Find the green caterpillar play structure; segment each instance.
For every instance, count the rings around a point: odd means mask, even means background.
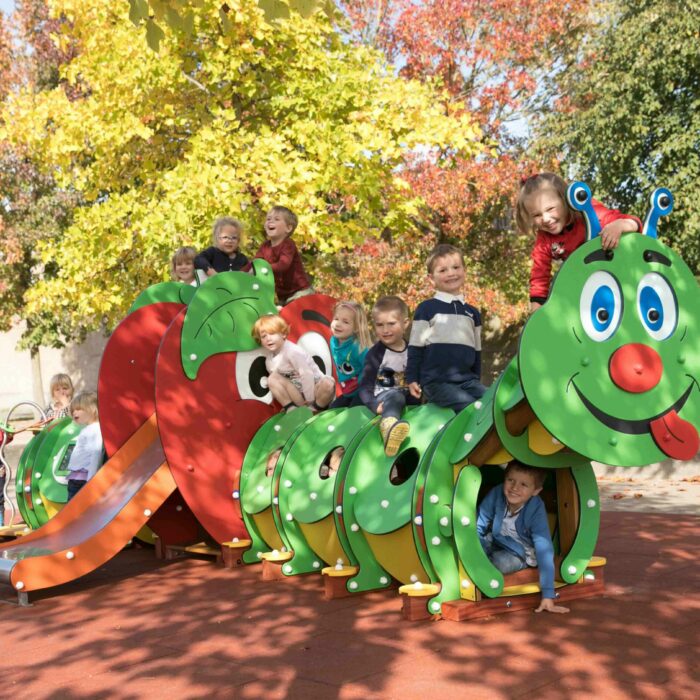
[[[351,595],[399,584],[408,618],[441,615],[455,620],[530,605],[540,588],[536,569],[503,577],[485,555],[476,529],[479,500],[503,479],[502,466],[513,460],[548,470],[543,492],[556,554],[556,587],[562,600],[600,593],[605,559],[594,555],[600,520],[599,497],[591,460],[622,466],[641,466],[668,458],[691,459],[698,453],[700,418],[700,290],[685,262],[655,238],[658,219],[673,208],[669,191],[656,190],[642,235],[624,235],[614,252],[602,251],[588,187],[575,182],[569,190],[570,203],[586,217],[590,239],[566,261],[553,283],[550,299],[526,323],[516,356],[482,399],[457,414],[429,403],[406,411],[411,434],[395,457],[386,457],[375,416],[364,407],[329,410],[314,416],[306,407],[279,414],[267,390],[263,355],[249,337],[253,320],[273,311],[271,270],[258,261],[253,274],[229,273],[212,278],[196,289],[165,283],[145,292],[109,342],[100,374],[100,415],[109,460],[102,471],[110,472],[125,448],[141,440],[154,454],[140,486],[127,489],[122,477],[114,479],[129,495],[111,517],[128,519],[131,536],[147,522],[158,537],[160,550],[194,541],[205,528],[209,541],[223,548],[229,561],[262,566],[265,577],[322,573],[328,596]],[[25,450],[17,476],[18,493],[27,492],[21,515],[33,528],[43,524],[64,495],[52,489],[73,436],[66,421],[53,424]],[[280,312],[293,327],[291,339],[307,349],[329,375],[332,371],[327,344],[333,299],[316,295],[295,301]],[[18,590],[32,590],[56,583],[36,574],[21,540],[5,549],[0,575]],[[76,567],[75,560],[98,561],[91,530],[75,541],[41,542],[65,571],[59,578],[66,581],[90,569]],[[66,508],[66,525],[102,506],[105,484],[90,482]],[[144,497],[145,478],[160,475],[159,487],[131,513],[126,504]],[[122,388],[119,401],[113,398],[117,382]],[[133,452],[141,460],[146,446]]]

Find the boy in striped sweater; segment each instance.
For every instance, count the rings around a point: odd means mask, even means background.
[[[481,319],[479,311],[465,301],[462,293],[465,277],[465,272],[461,252],[453,245],[441,244],[434,248],[427,260],[428,274],[436,290],[434,297],[419,304],[415,312],[409,341],[406,377],[411,395],[417,398],[425,397],[428,402],[459,411],[483,396],[486,390],[480,380],[481,368]]]

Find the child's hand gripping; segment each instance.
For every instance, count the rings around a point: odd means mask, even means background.
[[[408,386],[410,394],[417,399],[421,399],[422,393],[421,385],[417,382],[411,382]]]

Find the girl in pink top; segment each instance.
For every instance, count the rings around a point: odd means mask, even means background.
[[[275,400],[282,405],[283,410],[292,410],[298,406],[309,405],[315,412],[326,408],[335,395],[335,380],[323,374],[310,355],[300,347],[287,339],[290,328],[284,319],[276,315],[267,315],[257,320],[254,324],[252,334],[255,339],[267,352],[266,366],[269,373],[268,386]]]

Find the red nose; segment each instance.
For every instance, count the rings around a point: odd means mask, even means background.
[[[631,393],[640,393],[648,391],[656,386],[661,378],[663,370],[663,363],[657,352],[647,345],[633,343],[622,346],[614,352],[610,360],[609,371],[612,381],[620,388]]]

